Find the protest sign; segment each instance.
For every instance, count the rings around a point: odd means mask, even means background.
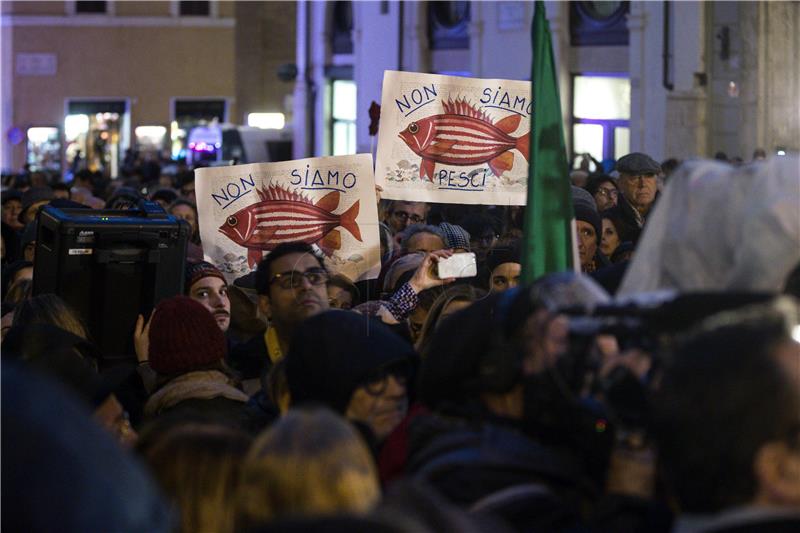
[[[376,183],[383,188],[382,197],[401,200],[472,204],[524,205],[526,201],[531,106],[531,82],[507,80],[466,78],[440,75],[387,71],[384,75],[376,168]]]
[[[324,157],[274,163],[264,163],[195,169],[196,194],[201,238],[206,260],[217,266],[229,281],[253,271],[263,256],[281,243],[299,241],[314,245],[324,255],[326,264],[332,272],[339,272],[354,281],[376,277],[380,269],[378,222],[371,154],[351,156]]]

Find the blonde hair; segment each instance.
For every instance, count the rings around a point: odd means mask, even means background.
[[[237,492],[237,529],[246,529],[283,516],[309,516],[343,513],[366,513],[379,501],[380,491],[376,468],[369,450],[354,428],[330,410],[319,408],[314,410],[293,409],[257,438],[246,458]]]
[[[231,427],[215,424],[190,423],[177,426],[158,437],[144,452],[144,456],[160,486],[178,508],[181,518],[181,532],[188,533],[202,532],[225,533],[233,532],[235,511],[234,496],[243,460],[251,441],[248,435]]]
[[[466,284],[458,284],[445,288],[444,292],[438,296],[431,306],[421,330],[420,334],[415,347],[418,353],[424,356],[431,338],[436,328],[441,320],[441,315],[452,302],[474,302],[486,296],[486,291]]]

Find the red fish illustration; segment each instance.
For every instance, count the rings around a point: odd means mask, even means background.
[[[499,177],[504,172],[513,168],[514,157],[510,150],[515,149],[528,161],[530,132],[515,138],[510,135],[520,124],[521,116],[515,114],[502,119],[496,124],[483,112],[462,99],[443,103],[444,113],[427,117],[418,121],[410,123],[399,135],[412,151],[421,156],[420,177],[433,181],[435,163],[463,166],[472,166],[487,163],[495,175]]]
[[[242,209],[232,215],[219,227],[219,231],[238,244],[248,249],[248,264],[253,268],[263,256],[263,252],[272,250],[281,243],[300,241],[310,244],[316,243],[328,257],[341,247],[341,233],[333,228],[340,226],[348,230],[357,240],[363,241],[356,221],[359,211],[359,200],[339,216],[332,213],[339,207],[340,194],[337,190],[328,193],[315,203],[301,194],[276,185],[271,185],[257,190],[260,201]]]

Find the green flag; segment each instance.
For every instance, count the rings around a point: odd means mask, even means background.
[[[572,203],[558,86],[552,48],[551,36],[543,2],[537,0],[532,28],[533,51],[532,86],[533,113],[531,119],[531,136],[528,190],[523,246],[523,281],[528,284],[546,273],[573,270],[572,236]]]

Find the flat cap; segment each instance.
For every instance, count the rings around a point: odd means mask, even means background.
[[[634,152],[626,155],[619,159],[616,164],[616,170],[621,173],[634,175],[649,174],[659,174],[662,170],[660,164],[649,156],[643,153]]]

